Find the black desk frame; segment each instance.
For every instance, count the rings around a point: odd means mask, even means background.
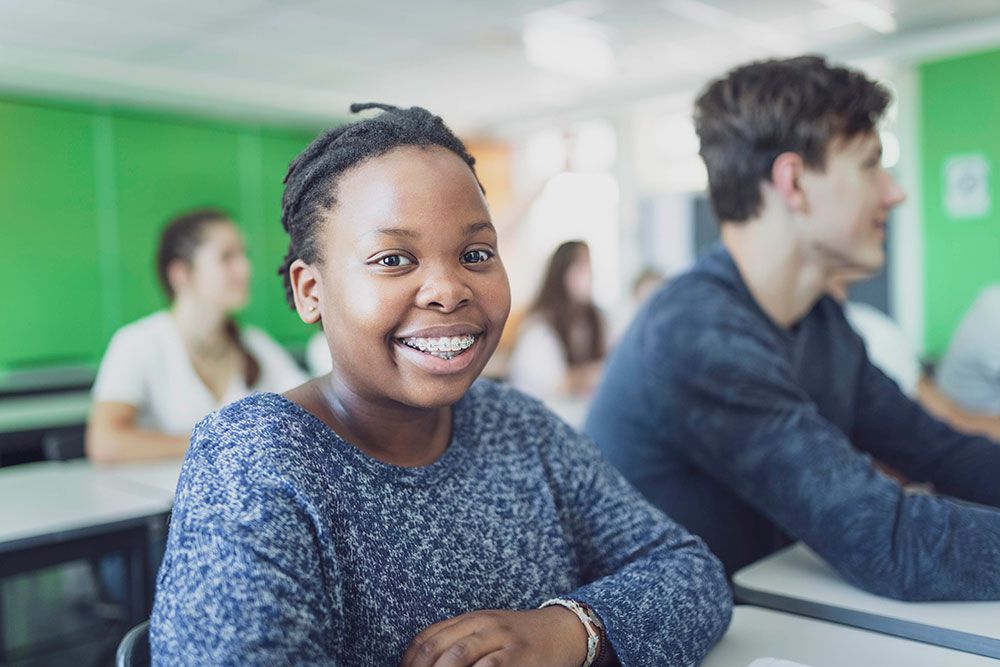
[[[82,528],[55,532],[0,543],[0,588],[5,578],[77,560],[94,559],[109,554],[124,553],[126,566],[126,590],[125,609],[127,626],[131,627],[148,618],[151,611],[154,575],[150,565],[150,545],[152,535],[162,535],[166,528],[169,513],[165,511],[134,518]],[[4,640],[2,617],[0,617],[0,665],[7,660],[7,648]]]

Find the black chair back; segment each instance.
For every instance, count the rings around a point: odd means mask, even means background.
[[[66,461],[85,457],[84,426],[71,427],[49,430],[42,437],[42,447],[45,460],[52,461]]]
[[[149,640],[149,621],[144,621],[130,630],[122,639],[117,649],[115,667],[149,667],[151,663],[151,654]]]

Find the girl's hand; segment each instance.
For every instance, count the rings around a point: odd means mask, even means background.
[[[420,632],[411,642],[404,654],[400,667],[579,667],[586,659],[587,641],[586,631],[574,613],[559,605],[537,610],[523,611],[493,610],[470,612],[432,625]]]

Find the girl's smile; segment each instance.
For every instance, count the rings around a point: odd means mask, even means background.
[[[333,204],[318,231],[317,243],[322,250],[322,260],[309,268],[313,280],[299,287],[304,301],[315,304],[322,319],[338,383],[356,400],[402,408],[447,408],[461,397],[483,369],[497,345],[511,304],[506,273],[497,251],[497,239],[481,189],[471,169],[459,156],[441,147],[402,146],[360,163],[341,175],[330,194]]]

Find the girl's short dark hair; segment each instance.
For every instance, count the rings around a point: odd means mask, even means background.
[[[782,152],[798,153],[809,167],[821,170],[825,167],[827,150],[833,138],[850,139],[873,130],[890,102],[891,96],[886,88],[857,71],[831,66],[820,56],[803,56],[789,59],[760,61],[736,68],[707,86],[695,103],[694,121],[701,145],[700,153],[706,165],[712,206],[720,221],[743,222],[759,214],[762,203],[760,184],[770,179],[773,162]]]
[[[316,138],[291,164],[284,180],[285,186],[282,202],[282,224],[290,238],[288,251],[277,272],[283,278],[288,305],[294,310],[294,301],[288,269],[297,258],[311,264],[321,260],[316,242],[318,229],[324,213],[336,205],[336,185],[339,177],[353,166],[402,146],[439,146],[453,152],[465,161],[478,181],[474,166],[475,160],[467,151],[462,141],[446,126],[441,118],[420,107],[401,108],[379,103],[351,104],[350,111],[357,112],[373,108],[382,109],[382,114],[325,131]]]

